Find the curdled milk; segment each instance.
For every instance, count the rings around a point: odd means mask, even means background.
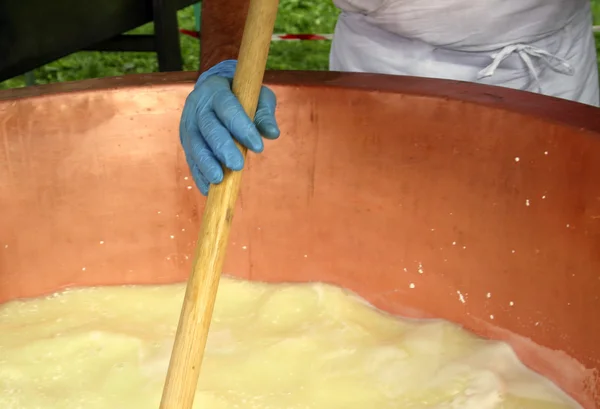
[[[376,310],[354,295],[337,287],[323,284],[265,284],[222,278],[195,401],[194,408],[226,409],[306,409],[392,408],[396,409],[581,408],[550,382],[524,367],[507,344],[483,340],[448,322],[437,320],[420,321],[399,319]],[[104,287],[71,290],[45,298],[11,302],[0,307],[0,409],[158,409],[185,288],[183,284],[162,286]]]

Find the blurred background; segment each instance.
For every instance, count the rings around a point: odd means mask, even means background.
[[[158,72],[157,54],[150,52],[114,52],[80,51],[38,68],[29,74],[27,82],[25,74],[0,83],[0,89],[22,87],[29,83],[41,84],[121,75],[135,73]],[[275,33],[297,33],[332,34],[338,13],[331,0],[281,0]],[[315,70],[326,70],[328,66],[328,55],[331,42],[327,40],[307,41],[284,41],[273,41],[268,63],[268,69]],[[181,34],[180,39],[184,70],[191,71],[198,70],[199,58],[199,40],[189,35]],[[198,22],[198,7],[190,6],[178,11],[179,29],[196,31]],[[133,34],[153,34],[155,24],[149,23],[128,33]],[[594,17],[594,25],[600,25],[600,0],[591,0]],[[596,46],[600,53],[600,32],[596,32]]]

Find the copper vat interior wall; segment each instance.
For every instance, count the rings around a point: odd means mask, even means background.
[[[600,309],[600,109],[511,90],[447,81],[354,74],[269,72],[268,78],[279,98],[278,118],[283,133],[279,141],[267,144],[265,154],[249,158],[235,218],[225,273],[265,281],[326,281],[354,290],[385,311],[413,317],[440,317],[456,322],[483,336],[508,341],[527,365],[549,377],[588,408],[599,408],[600,324],[596,314]],[[178,140],[178,120],[195,74],[160,74],[56,85],[0,93],[0,203],[0,302],[50,293],[71,286],[182,281],[188,275],[204,201],[193,186]]]

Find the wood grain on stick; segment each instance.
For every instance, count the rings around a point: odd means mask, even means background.
[[[222,183],[210,187],[202,221],[194,262],[194,268],[188,281],[181,314],[161,402],[160,409],[191,409],[197,385],[226,251],[233,216],[242,176],[242,172],[235,172],[225,169]],[[278,0],[251,0],[249,7],[238,59],[238,63],[232,86],[233,91],[250,118],[254,118],[256,110],[278,7]],[[247,149],[237,144],[244,157]]]

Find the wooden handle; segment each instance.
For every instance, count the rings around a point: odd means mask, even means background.
[[[160,409],[191,409],[192,407],[212,316],[236,202],[238,196],[242,173],[225,169],[222,184],[210,186],[194,260],[194,267],[188,282],[181,314],[161,402]],[[239,54],[237,67],[232,86],[233,91],[250,118],[254,118],[265,69],[278,6],[278,0],[250,0],[249,8]],[[237,144],[244,157],[247,149]]]

